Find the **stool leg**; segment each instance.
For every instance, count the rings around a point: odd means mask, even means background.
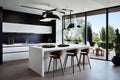
[[[48,73],[49,71],[52,58],[50,58],[48,69]]]
[[[64,75],[64,71],[61,60],[59,57],[60,62],[63,75]]]
[[[53,78],[54,76],[54,58],[53,60]]]
[[[85,68],[85,55],[83,55],[83,71]]]
[[[66,54],[64,61],[63,67],[65,67],[67,55]]]
[[[78,64],[80,65],[81,58],[81,54],[80,53],[79,63]]]
[[[68,56],[66,54],[66,60],[64,70],[66,69],[67,60]]]
[[[88,62],[91,70],[91,66],[90,61],[88,56],[87,54]]]
[[[74,73],[74,57],[72,55],[72,57],[73,63],[72,61],[73,65],[73,75]]]
[[[77,55],[76,54],[77,63],[78,61],[79,70],[81,71],[80,65],[78,59]]]
[[[72,55],[71,57],[71,67],[73,63],[72,62],[73,62],[72,59]]]
[[[56,60],[56,71],[57,69],[57,58]]]

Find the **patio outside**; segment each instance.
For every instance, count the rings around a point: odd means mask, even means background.
[[[106,19],[105,14],[98,14],[100,15],[87,16],[87,41],[91,47],[89,56],[92,58],[105,59],[106,59]],[[83,44],[85,40],[85,17],[80,17],[78,18],[72,18],[72,21],[75,25],[75,28],[71,28],[71,29],[64,30],[64,43],[82,44]],[[118,17],[119,14],[120,16],[120,12],[116,12],[112,13],[109,13],[109,17],[108,34],[108,58],[110,61],[115,54],[114,44],[115,42],[115,31],[117,28],[120,32],[119,25],[120,27],[120,23],[117,23],[116,19],[114,18]],[[66,25],[66,29],[69,23],[69,19],[66,19]],[[78,25],[82,26],[80,28],[76,27]]]

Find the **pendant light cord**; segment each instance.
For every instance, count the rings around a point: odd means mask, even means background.
[[[64,30],[65,28],[65,11],[64,14],[64,25],[63,23],[64,26]]]
[[[71,11],[73,10],[70,10],[70,25],[71,23]]]

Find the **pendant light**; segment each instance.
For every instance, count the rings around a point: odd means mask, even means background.
[[[77,28],[81,28],[81,26],[79,25],[77,25]]]
[[[49,10],[40,8],[33,7],[24,5],[21,5],[21,7],[23,7],[33,9],[45,11],[45,12],[42,13],[42,19],[41,17],[40,21],[45,21],[58,20],[56,19],[60,20],[59,16],[55,14],[53,14],[53,11],[57,11],[57,8]],[[50,7],[50,3],[49,5],[45,5],[46,6]],[[43,6],[44,6],[44,5],[43,5]]]
[[[74,28],[74,23],[71,23],[71,12],[74,10],[69,10],[70,12],[70,23],[67,28],[70,29],[70,28]]]
[[[57,19],[60,20],[59,16],[58,16],[54,14],[52,13],[54,12],[49,11],[44,13],[43,14],[43,19],[40,19],[40,21],[46,21],[57,20]]]
[[[64,11],[63,23],[63,30],[66,30],[65,25],[65,13]]]

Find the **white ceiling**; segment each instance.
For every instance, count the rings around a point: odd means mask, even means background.
[[[97,9],[109,7],[116,6],[120,5],[120,0],[0,0],[0,6],[2,6],[4,10],[5,9],[17,11],[29,13],[36,14],[40,14],[43,12],[40,10],[34,9],[24,8],[26,7],[21,7],[21,5],[32,7],[36,8],[45,9],[49,10],[54,8],[65,9],[65,8],[74,10],[73,14],[74,13],[78,13],[88,11],[95,10]],[[61,14],[57,12],[56,12],[56,14]],[[68,15],[68,12],[67,13]]]

